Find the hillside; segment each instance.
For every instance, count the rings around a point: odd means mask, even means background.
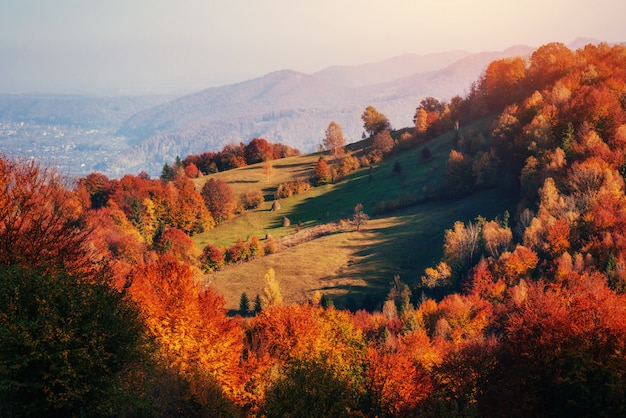
[[[279,184],[298,179],[309,179],[320,154],[293,157],[274,162],[272,176],[268,182],[259,164],[223,172],[195,180],[199,189],[208,178],[218,178],[228,182],[237,196],[249,189],[261,189],[267,200],[260,208],[245,213],[192,238],[199,250],[210,243],[219,247],[228,247],[253,235],[264,238],[268,233],[275,238],[304,243],[243,264],[229,266],[205,276],[205,280],[226,297],[226,308],[236,310],[243,291],[251,297],[261,293],[264,284],[263,277],[270,267],[275,270],[287,303],[305,301],[318,290],[332,298],[338,306],[374,308],[381,303],[394,276],[399,275],[404,282],[414,286],[418,284],[425,268],[434,264],[442,255],[442,231],[451,227],[454,219],[472,220],[480,215],[491,218],[515,209],[515,197],[499,189],[488,191],[460,200],[431,200],[429,196],[439,188],[453,140],[453,133],[448,133],[426,144],[433,156],[426,160],[422,157],[423,146],[403,152],[369,168],[363,168],[338,181],[280,201],[280,211],[271,211],[273,196]],[[357,203],[362,203],[365,212],[371,215],[370,221],[359,231],[347,224],[311,240],[307,237],[318,227],[350,218]],[[401,211],[376,215],[376,207],[380,202],[408,198],[421,202]],[[362,141],[349,147],[356,154],[367,150],[369,141]],[[484,121],[466,127],[468,132],[485,129],[490,122]],[[403,169],[402,174],[392,171],[397,161]],[[291,226],[283,227],[283,216],[291,220]]]

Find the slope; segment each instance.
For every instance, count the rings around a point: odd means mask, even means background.
[[[209,243],[220,246],[231,246],[238,238],[245,239],[252,235],[263,237],[268,233],[277,238],[285,237],[302,243],[273,254],[245,263],[227,267],[206,276],[205,280],[226,297],[228,309],[236,310],[243,291],[251,298],[262,292],[264,275],[270,267],[275,269],[286,303],[306,301],[317,290],[333,298],[338,306],[374,308],[384,297],[394,276],[398,275],[407,283],[416,284],[425,269],[441,257],[444,231],[458,219],[469,221],[479,215],[493,217],[515,207],[515,198],[497,189],[458,200],[430,201],[431,192],[438,187],[453,140],[453,133],[448,133],[427,144],[433,155],[428,161],[421,157],[422,146],[399,154],[375,166],[371,173],[366,167],[339,181],[281,201],[281,209],[277,212],[270,211],[270,201],[256,210],[248,212],[203,234],[193,237],[199,249]],[[215,174],[230,183],[236,194],[248,188],[261,188],[265,194],[272,194],[278,183],[299,177],[308,177],[319,156],[315,154],[277,161],[269,183],[258,165]],[[306,235],[317,226],[350,218],[356,203],[362,203],[366,212],[373,218],[359,231],[347,223],[310,241]],[[408,197],[420,203],[400,211],[375,216],[375,206],[382,201],[398,199]],[[393,167],[397,160],[403,168],[403,174],[394,173]],[[291,226],[283,227],[283,216],[292,220]],[[488,123],[483,121],[467,129],[479,129]]]

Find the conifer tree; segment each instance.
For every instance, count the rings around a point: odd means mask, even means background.
[[[260,313],[262,310],[262,302],[260,297],[258,293],[255,298],[254,303],[253,311],[255,315]]]
[[[249,313],[250,307],[249,300],[246,293],[244,291],[241,295],[240,299],[239,310],[241,314],[241,315],[245,316]]]

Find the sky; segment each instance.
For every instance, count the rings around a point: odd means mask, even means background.
[[[409,53],[423,55],[454,50],[473,52],[500,51],[517,44],[537,46],[552,42],[570,43],[582,36],[612,43],[626,41],[626,0],[616,0],[346,0],[0,0],[0,93],[136,94],[151,93],[181,94],[255,78],[276,70],[289,69],[310,74],[332,65],[355,65],[374,62]]]

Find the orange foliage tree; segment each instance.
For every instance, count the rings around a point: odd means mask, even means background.
[[[33,267],[37,266],[55,270],[61,269],[70,274],[90,275],[94,273],[93,263],[95,255],[89,244],[90,231],[86,224],[83,206],[75,194],[65,188],[61,178],[52,168],[47,168],[34,161],[14,161],[0,155],[0,264]]]
[[[299,415],[315,410],[321,413],[345,414],[349,409],[357,405],[364,390],[364,362],[366,355],[366,347],[363,334],[353,326],[350,316],[344,312],[308,305],[275,305],[264,309],[254,320],[249,331],[250,350],[257,359],[267,354],[284,370],[275,382],[269,381],[267,404],[265,408],[268,412]],[[325,389],[329,385],[336,388],[336,394]],[[309,393],[318,393],[320,398],[305,395]],[[320,401],[319,406],[313,403],[316,398]]]
[[[399,350],[394,352],[379,348],[370,346],[367,353],[366,385],[369,392],[370,401],[369,412],[377,416],[410,416],[419,412],[419,406],[429,396],[432,389],[432,384],[429,376],[423,368],[417,363],[406,350]]]
[[[191,394],[198,403],[203,404],[210,400],[208,394],[215,389],[215,381],[219,382],[219,387],[230,397],[234,398],[238,385],[238,366],[243,344],[242,331],[236,320],[227,318],[224,309],[224,299],[209,288],[201,292],[193,276],[193,270],[169,254],[163,254],[149,260],[144,265],[134,271],[132,284],[129,289],[130,296],[139,303],[144,313],[147,326],[157,342],[161,361],[167,368],[173,368],[189,385]]]
[[[236,207],[236,201],[231,188],[225,181],[220,179],[210,178],[203,187],[201,193],[205,203],[210,212],[218,223],[225,221],[231,217]]]
[[[502,311],[498,324],[502,334],[502,344],[497,364],[482,390],[482,413],[488,415],[530,415],[559,413],[593,415],[600,411],[608,415],[621,415],[625,408],[624,397],[626,390],[626,361],[622,353],[626,344],[626,307],[624,296],[618,296],[606,286],[605,278],[598,274],[585,273],[558,286],[547,287],[541,282],[528,285],[520,284],[507,302],[506,309]]]

